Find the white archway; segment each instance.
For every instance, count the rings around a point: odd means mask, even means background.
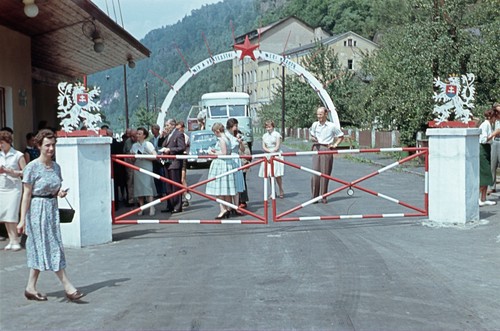
[[[254,54],[256,58],[285,66],[289,70],[302,77],[306,80],[319,96],[323,104],[326,108],[332,110],[330,113],[330,120],[340,128],[340,124],[337,112],[333,102],[321,83],[309,72],[303,67],[297,63],[280,55],[268,52],[257,50],[253,50]],[[190,79],[199,73],[215,64],[235,59],[241,57],[242,51],[238,50],[218,54],[202,61],[197,64],[189,70],[173,85],[163,103],[157,119],[157,124],[163,127],[167,111],[171,104],[174,97],[187,82]]]

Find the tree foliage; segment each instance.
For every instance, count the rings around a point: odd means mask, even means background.
[[[158,113],[150,110],[149,111],[144,107],[139,107],[135,113],[134,111],[134,113],[132,121],[132,125],[135,127],[144,127],[148,130],[152,124],[156,123],[156,118],[157,120]]]
[[[360,82],[353,71],[341,66],[337,55],[333,50],[319,43],[311,54],[304,57],[301,64],[319,80],[323,85],[328,94],[334,98],[334,102],[336,109],[344,124],[358,124],[359,122],[355,113],[350,108],[351,100],[357,89]],[[292,75],[287,75],[285,82],[285,103],[286,107],[285,118],[285,123],[286,127],[308,127],[316,120],[315,111],[321,104],[320,98],[307,82],[305,82],[303,78]],[[274,98],[271,104],[263,107],[258,116],[263,119],[272,119],[277,123],[281,122],[282,81],[279,87],[274,93]]]
[[[380,48],[376,55],[364,62],[365,74],[373,79],[364,91],[366,101],[363,105],[369,109],[369,114],[375,125],[383,129],[399,129],[402,142],[410,145],[414,144],[416,132],[426,128],[428,120],[432,119],[433,95],[432,81],[434,77],[447,77],[452,74],[462,75],[471,72],[477,76],[477,108],[481,109],[493,102],[494,95],[484,89],[498,91],[498,79],[493,77],[495,68],[498,72],[499,27],[498,22],[498,10],[482,1],[458,0],[454,1],[434,0],[419,0],[412,9],[414,13],[407,23],[390,27],[381,38]]]

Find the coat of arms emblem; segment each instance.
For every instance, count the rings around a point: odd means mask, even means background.
[[[65,82],[58,83],[59,94],[58,99],[58,118],[62,118],[60,124],[63,131],[70,132],[79,128],[81,121],[90,130],[97,132],[99,129],[98,125],[101,121],[100,108],[101,108],[100,101],[95,101],[98,97],[100,93],[100,89],[95,87],[92,89],[88,89],[80,83],[73,84]]]
[[[446,82],[441,81],[440,78],[434,79],[434,86],[438,88],[439,92],[434,94],[433,98],[436,103],[434,107],[433,112],[437,117],[435,122],[440,123],[449,120],[451,114],[454,113],[454,120],[468,123],[471,119],[471,111],[474,107],[473,101],[475,92],[474,83],[475,78],[474,74],[469,73],[460,77],[458,76],[450,76]]]

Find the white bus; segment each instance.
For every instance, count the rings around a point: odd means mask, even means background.
[[[228,119],[231,118],[236,118],[238,121],[238,125],[239,129],[243,134],[251,150],[253,141],[253,134],[252,119],[250,115],[250,97],[247,93],[237,92],[215,92],[203,94],[201,98],[201,117],[205,116],[205,129],[210,130],[214,123],[220,122],[225,126]]]

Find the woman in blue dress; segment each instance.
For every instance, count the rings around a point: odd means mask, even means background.
[[[37,291],[36,286],[40,271],[50,270],[55,272],[63,285],[67,298],[72,301],[78,300],[85,295],[75,288],[69,280],[65,272],[66,263],[60,229],[57,197],[65,197],[68,190],[61,190],[62,179],[60,166],[52,160],[55,150],[56,137],[51,130],[43,129],[36,135],[35,141],[41,152],[40,156],[27,165],[23,173],[23,197],[21,205],[21,217],[17,232],[25,232],[27,236],[26,244],[27,264],[30,269],[28,281],[24,294],[28,300],[47,301],[47,296]]]
[[[216,158],[212,161],[209,169],[208,178],[216,178],[216,179],[207,183],[206,188],[206,193],[215,196],[220,199],[231,203],[231,196],[236,195],[236,188],[233,174],[222,176],[217,178],[220,174],[226,173],[234,169],[231,159]],[[217,137],[218,141],[214,149],[210,150],[207,154],[216,155],[230,155],[231,151],[229,147],[230,143],[224,132],[224,125],[221,123],[216,123],[212,126],[212,130]],[[220,204],[220,212],[215,219],[229,218],[229,210],[227,210],[225,205]]]

